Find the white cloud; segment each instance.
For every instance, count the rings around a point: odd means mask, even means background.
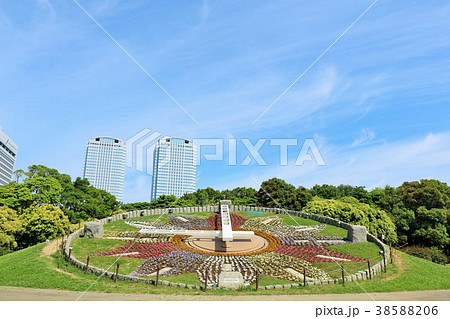
[[[359,137],[355,139],[353,143],[351,144],[351,148],[360,146],[361,145],[365,144],[372,141],[375,137],[376,136],[374,131],[372,129],[366,128],[362,128]]]
[[[377,187],[383,187],[388,184],[392,186],[398,186],[404,181],[428,178],[438,179],[446,182],[450,182],[450,131],[436,134],[429,134],[422,138],[397,141],[358,149],[343,148],[330,145],[318,146],[326,162],[326,166],[317,166],[313,163],[309,163],[303,166],[290,166],[267,169],[259,167],[252,172],[248,172],[246,177],[227,182],[224,186],[214,185],[219,188],[231,188],[239,186],[245,186],[256,187],[252,177],[259,183],[273,177],[281,178],[297,186],[301,185],[311,187],[316,184],[330,184],[337,185],[341,184],[362,185],[370,189]]]

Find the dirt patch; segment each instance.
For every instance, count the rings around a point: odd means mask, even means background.
[[[391,275],[381,280],[382,281],[388,281],[396,279],[402,276],[406,270],[406,267],[405,262],[403,258],[397,254],[396,253],[394,260],[394,265],[397,266],[398,270],[398,273],[394,275]],[[390,265],[390,263],[388,263],[388,268]]]
[[[44,247],[41,253],[41,257],[49,257],[53,254],[58,251],[58,246],[61,241],[57,239],[55,240],[54,240]]]
[[[44,247],[42,251],[40,256],[46,258],[50,259],[54,260],[53,259],[52,255],[58,251],[61,240],[55,239],[57,240],[54,240],[49,244]],[[61,269],[56,267],[52,265],[50,268],[55,271],[62,274],[66,275],[74,279],[80,279],[80,277],[74,274]]]
[[[57,272],[68,276],[74,279],[80,279],[80,277],[76,275],[65,271],[59,268],[53,267],[52,266],[52,270],[56,271]]]

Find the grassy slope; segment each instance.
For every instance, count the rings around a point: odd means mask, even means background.
[[[100,252],[104,252],[122,246],[127,245],[127,243],[121,240],[103,239],[78,238],[72,244],[74,256],[81,261],[86,262],[87,255]],[[119,262],[120,263],[119,272],[121,274],[127,275],[138,268],[138,266],[146,259],[134,258],[121,258]],[[108,256],[90,256],[90,265],[105,269],[107,268],[116,261],[118,257]]]
[[[372,260],[371,264],[374,265],[380,261],[381,257],[379,253],[380,249],[376,244],[368,242],[365,243],[337,245],[328,246],[327,249],[338,252],[360,257],[367,259]],[[327,263],[317,263],[313,265],[327,272],[333,278],[341,278],[341,271],[340,267],[337,263],[333,262]],[[350,274],[356,273],[360,270],[366,270],[368,266],[366,262],[345,262],[341,263],[338,263],[343,265],[345,270]]]
[[[97,277],[90,274],[85,274],[71,265],[67,266],[58,256],[45,257],[40,254],[45,244],[41,244],[0,257],[0,285],[39,288],[49,288],[82,291],[89,287]],[[388,273],[377,276],[371,281],[363,281],[359,284],[370,292],[417,290],[450,289],[450,268],[438,265],[403,253],[399,253],[397,264],[388,266]],[[203,294],[203,292],[184,289],[161,287],[156,288],[152,286],[138,283],[124,282],[120,281],[116,283],[107,278],[102,278],[92,287],[92,291],[114,292],[121,293],[150,293],[173,294]],[[326,293],[358,293],[363,291],[354,283],[348,283],[345,288],[339,285],[329,285],[305,287],[283,290],[259,291],[257,294],[301,294]],[[206,294],[222,295],[231,294],[235,295],[242,294],[256,294],[249,288],[236,292],[217,290],[209,290]]]

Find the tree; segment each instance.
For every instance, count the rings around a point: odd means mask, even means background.
[[[19,169],[14,171],[14,175],[16,179],[16,183],[19,183],[21,178],[24,176],[25,176],[25,171],[21,169]]]
[[[86,179],[77,178],[74,182],[72,187],[67,187],[62,197],[62,208],[70,218],[72,222],[77,222],[82,219],[84,220],[93,218],[98,219],[111,216],[112,212],[120,208],[120,204],[114,196],[103,190],[100,190],[90,185],[88,180]]]
[[[31,191],[32,195],[32,199],[38,204],[46,204],[59,205],[61,196],[63,189],[61,185],[56,178],[48,177],[34,177],[26,180],[26,185]]]
[[[423,179],[419,181],[405,182],[397,189],[406,207],[415,211],[422,206],[426,207],[427,209],[438,208],[450,208],[450,187],[445,183],[435,180],[429,180]]]
[[[395,225],[397,230],[397,235],[399,242],[404,243],[408,243],[412,233],[414,229],[415,217],[415,213],[411,210],[406,208],[401,205],[395,205],[390,214],[391,218]]]
[[[16,237],[20,229],[21,225],[17,213],[12,209],[4,206],[0,206],[0,255],[5,254],[17,248]]]
[[[48,204],[44,204],[40,206],[32,206],[24,211],[20,218],[22,224],[20,233],[19,242],[22,248],[42,242],[48,239],[52,239],[65,234],[70,224],[68,219],[60,208]]]
[[[330,185],[325,184],[323,185],[314,185],[311,191],[312,196],[316,196],[325,199],[337,199],[338,197],[338,191],[336,186]]]
[[[287,209],[301,209],[301,203],[298,202],[296,188],[292,185],[285,182],[284,180],[276,178],[272,178],[262,183],[260,188],[256,195],[257,200],[259,205],[267,207],[280,207]]]
[[[417,209],[416,218],[414,222],[415,226],[415,230],[412,235],[412,239],[414,243],[430,247],[437,247],[444,250],[450,243],[450,238],[446,226],[448,213],[448,210],[435,208],[431,209],[422,206]]]
[[[304,211],[310,213],[322,215],[354,224],[362,225],[366,227],[370,233],[389,242],[393,243],[397,242],[397,238],[394,224],[385,212],[377,208],[372,207],[365,203],[361,203],[356,199],[352,197],[344,197],[340,200],[328,199],[321,199],[316,197],[306,205]]]
[[[15,182],[12,182],[8,184],[0,187],[0,205],[7,206],[20,213],[25,209],[29,207],[33,201],[31,191],[27,186],[23,184],[19,184]]]
[[[302,186],[301,186],[297,188],[296,193],[296,197],[297,201],[300,205],[300,209],[301,209],[306,206],[308,202],[312,200],[313,197],[308,189]]]
[[[374,190],[370,191],[368,195],[371,203],[384,210],[391,213],[395,206],[404,207],[404,205],[400,205],[402,201],[396,189],[387,185],[385,188],[375,188]]]
[[[174,203],[178,200],[177,199],[175,195],[161,195],[160,197],[152,201],[151,204],[152,208],[165,208],[174,207]]]

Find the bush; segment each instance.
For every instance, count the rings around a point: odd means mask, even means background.
[[[397,243],[397,238],[395,226],[389,217],[384,211],[359,202],[358,200],[352,197],[344,197],[339,200],[327,199],[321,199],[316,197],[306,205],[304,212],[321,215],[340,220],[351,224],[355,224],[365,226],[370,233],[383,240],[390,243]]]
[[[411,255],[431,261],[440,264],[445,265],[447,260],[446,256],[442,251],[435,247],[430,248],[426,247],[415,246],[411,246],[407,248],[406,252]]]

